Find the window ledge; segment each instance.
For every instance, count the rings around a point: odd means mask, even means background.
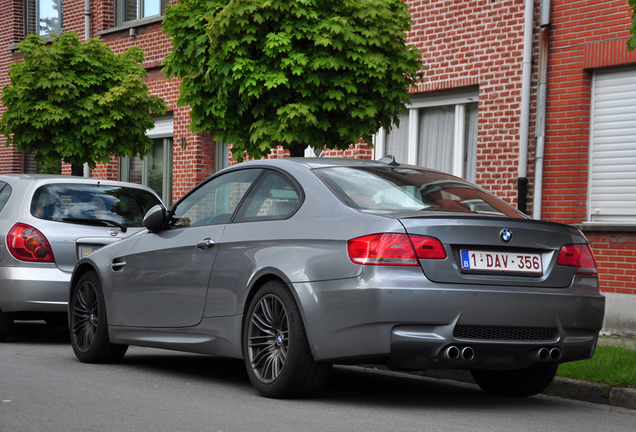
[[[8,49],[14,53],[18,50],[19,46],[19,45],[22,41],[21,42],[9,44],[8,47]],[[48,42],[52,42],[54,39],[55,38],[49,35],[43,35],[42,38]]]
[[[632,232],[636,233],[636,223],[612,223],[590,222],[584,222],[580,224],[571,224],[575,227],[584,232]]]
[[[163,15],[158,15],[152,17],[144,18],[137,20],[126,22],[116,27],[111,28],[107,29],[97,32],[99,36],[107,35],[140,27],[161,22],[163,21],[164,17]]]

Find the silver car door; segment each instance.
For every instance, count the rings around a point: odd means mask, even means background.
[[[111,267],[116,274],[114,295],[119,295],[124,312],[124,322],[126,326],[154,327],[174,327],[193,326],[199,323],[203,314],[210,273],[218,252],[218,244],[225,226],[248,189],[260,173],[260,168],[230,172],[214,178],[194,190],[171,209],[172,216],[167,228],[159,233],[144,233],[127,256],[114,259]]]

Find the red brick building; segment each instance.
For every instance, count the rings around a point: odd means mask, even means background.
[[[536,218],[574,224],[584,231],[594,247],[603,289],[608,297],[607,331],[636,333],[636,140],[636,52],[630,54],[625,47],[631,22],[627,0],[479,0],[469,3],[446,0],[408,0],[415,23],[408,39],[422,51],[428,70],[422,83],[412,91],[412,98],[397,130],[378,132],[374,150],[360,144],[344,154],[351,157],[377,158],[392,153],[400,161],[441,169],[472,180]],[[97,167],[90,175],[148,183],[168,201],[174,201],[207,176],[228,163],[227,148],[208,134],[192,134],[188,129],[188,108],[176,106],[179,80],[165,81],[160,64],[172,45],[161,30],[162,12],[168,0],[7,0],[0,3],[0,85],[8,84],[8,64],[19,59],[14,50],[27,33],[46,34],[73,30],[81,35],[100,36],[116,53],[136,44],[146,52],[147,83],[153,95],[162,96],[172,111],[156,120],[155,128],[147,133],[156,142],[151,157],[130,160],[113,158],[109,165]],[[33,171],[37,169],[31,156],[0,145],[0,173]],[[276,151],[271,157],[284,157],[288,152]],[[324,151],[322,155],[343,155],[339,152]]]

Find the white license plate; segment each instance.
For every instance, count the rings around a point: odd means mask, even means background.
[[[460,250],[462,270],[472,270],[495,271],[539,274],[543,274],[541,254],[532,253],[511,253],[471,250]]]

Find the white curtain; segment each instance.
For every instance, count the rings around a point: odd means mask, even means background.
[[[393,126],[387,136],[385,147],[385,155],[393,155],[398,163],[408,163],[408,143],[409,121],[409,111],[407,110],[399,114],[399,127],[393,125]]]
[[[425,108],[419,109],[418,165],[446,172],[452,172],[453,162],[453,157],[455,110],[455,105]]]

